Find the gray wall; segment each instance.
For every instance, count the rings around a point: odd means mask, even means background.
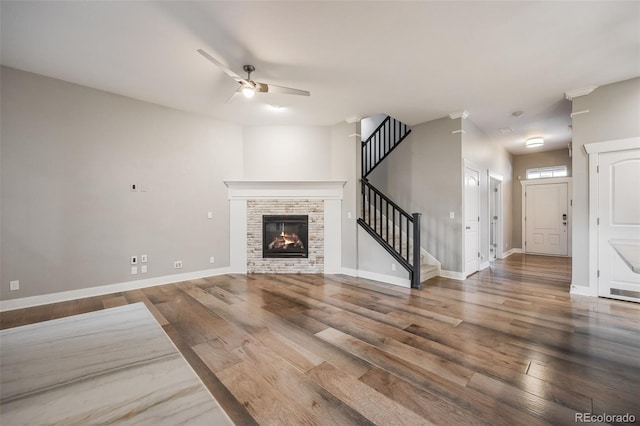
[[[573,117],[573,148],[572,165],[573,187],[573,225],[572,264],[573,270],[572,285],[588,286],[589,251],[588,242],[588,157],[583,148],[584,144],[589,143],[606,141],[640,136],[640,77],[600,87],[588,95],[573,99],[572,112],[590,111]]]
[[[2,220],[2,268],[0,298],[5,299],[37,295],[228,266],[229,242],[227,191],[222,179],[242,177],[242,130],[239,126],[154,105],[10,68],[2,68],[1,130]],[[130,275],[130,255],[148,254],[148,274]],[[148,192],[131,192],[128,186],[133,183],[148,186]],[[8,292],[9,280],[20,280],[21,290]],[[174,260],[183,260],[183,269],[173,269]],[[209,264],[209,256],[215,256],[215,264]],[[213,212],[213,219],[207,219],[207,211]]]
[[[504,251],[508,250],[513,247],[512,240],[512,182],[512,155],[503,147],[494,142],[470,119],[466,119],[461,122],[465,132],[462,136],[462,154],[464,159],[469,161],[480,168],[480,220],[481,224],[480,231],[480,244],[481,262],[486,262],[489,258],[489,189],[490,185],[488,172],[503,176],[502,189],[502,242]]]
[[[513,179],[514,183],[513,188],[513,247],[522,249],[522,189],[521,180],[526,180],[526,170],[532,168],[567,165],[568,171],[568,176],[572,176],[572,160],[569,156],[568,148],[558,150],[539,152],[527,154],[513,155]]]
[[[357,220],[358,216],[357,203],[357,198],[360,191],[358,184],[359,180],[358,171],[354,166],[357,162],[357,150],[361,141],[357,136],[359,123],[348,124],[343,122],[331,127],[331,178],[334,179],[347,181],[344,187],[344,198],[342,202],[342,267],[352,269],[357,269],[357,255],[358,251],[357,240]],[[351,218],[347,217],[351,212]]]
[[[244,127],[174,110],[50,78],[2,67],[2,115],[3,121],[0,151],[2,192],[1,279],[0,300],[18,298],[229,266],[229,224],[226,179],[287,180],[345,180],[342,222],[342,267],[357,269],[357,196],[359,192],[357,158],[359,124],[341,123],[331,127],[277,126]],[[148,254],[148,274],[130,275],[130,256]],[[8,292],[9,281],[18,279],[22,288],[15,292]],[[174,260],[183,260],[183,269],[173,269]],[[134,182],[139,190],[133,193],[128,186]],[[209,264],[209,256],[215,256],[215,264]],[[213,212],[213,219],[206,219],[209,211]],[[140,191],[143,184],[149,191]]]
[[[319,180],[330,179],[332,171],[331,160],[331,150],[332,140],[330,127],[322,126],[311,127],[299,126],[248,126],[243,128],[244,179],[271,180]]]
[[[462,145],[460,133],[452,135],[451,131],[460,129],[460,119],[452,120],[448,117],[412,126],[412,133],[385,159],[386,167],[372,173],[371,180],[374,184],[386,189],[389,196],[407,212],[422,212],[421,240],[422,246],[440,262],[443,270],[461,272],[463,267],[462,262]],[[449,219],[449,211],[454,211],[455,219]]]

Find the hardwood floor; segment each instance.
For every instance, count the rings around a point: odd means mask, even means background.
[[[640,419],[640,304],[569,295],[570,259],[536,256],[513,255],[462,282],[441,278],[429,279],[422,290],[412,290],[345,276],[300,275],[228,275],[1,313],[0,328],[7,328],[135,302],[143,301],[214,396],[236,424],[445,424],[575,424],[575,413],[631,414]]]

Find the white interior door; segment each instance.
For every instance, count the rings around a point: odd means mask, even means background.
[[[640,149],[599,154],[598,196],[598,260],[599,278],[598,285],[599,295],[626,300],[640,301],[640,191],[637,186],[640,181]]]
[[[554,183],[542,184],[527,185],[525,192],[525,251],[528,253],[566,256],[568,252],[568,212],[567,183]]]
[[[465,206],[465,275],[467,276],[479,270],[479,171],[466,167],[465,170]]]

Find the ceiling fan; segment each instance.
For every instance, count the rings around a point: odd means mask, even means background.
[[[247,98],[252,98],[256,92],[267,93],[274,93],[295,95],[310,96],[310,92],[303,90],[269,84],[253,81],[251,78],[251,74],[255,71],[255,67],[252,65],[244,65],[243,69],[247,74],[247,78],[243,78],[227,67],[219,61],[202,49],[198,49],[197,51],[232,78],[240,84],[235,93],[241,93]]]

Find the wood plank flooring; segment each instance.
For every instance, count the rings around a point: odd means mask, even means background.
[[[516,254],[461,282],[437,277],[426,282],[422,290],[413,290],[340,275],[227,275],[1,313],[1,329],[143,301],[223,408],[237,424],[407,424],[448,424],[498,425],[575,424],[575,413],[632,414],[640,422],[640,304],[569,295],[571,259]]]

